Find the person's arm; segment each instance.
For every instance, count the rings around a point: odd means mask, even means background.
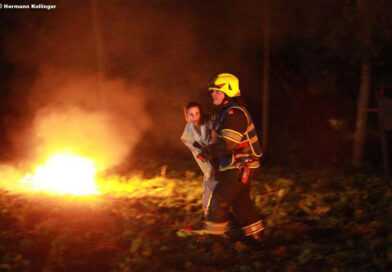
[[[208,146],[207,150],[208,154],[218,157],[223,157],[231,155],[233,151],[240,142],[247,128],[247,119],[245,115],[241,110],[237,109],[231,109],[227,114],[221,125],[221,132],[218,136],[215,143]]]
[[[197,146],[197,143],[193,135],[189,130],[188,124],[185,128],[183,133],[181,137],[181,140],[185,146],[187,146],[193,154],[195,154],[196,158],[201,152],[201,148]]]

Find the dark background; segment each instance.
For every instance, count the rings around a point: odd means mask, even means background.
[[[137,134],[137,142],[132,134],[128,135],[130,141],[136,143],[129,149],[130,154],[122,164],[137,166],[136,162],[152,160],[175,168],[177,161],[188,161],[193,165],[190,154],[179,140],[185,123],[182,108],[189,100],[197,100],[210,109],[211,105],[206,83],[217,73],[228,72],[239,76],[241,89],[261,137],[263,69],[263,27],[264,1],[179,1],[144,1],[140,0],[88,1],[45,1],[58,7],[53,10],[0,10],[0,131],[0,159],[4,162],[19,160],[27,156],[27,148],[31,143],[21,140],[21,135],[31,138],[33,121],[38,110],[53,103],[53,93],[59,93],[55,105],[64,102],[95,111],[110,108],[115,90],[107,88],[107,82],[120,81],[127,85],[125,92],[131,98],[141,97],[124,108],[124,115]],[[344,167],[349,165],[351,158],[357,102],[360,82],[360,61],[364,51],[371,53],[371,107],[375,107],[374,92],[379,85],[391,83],[392,44],[391,39],[391,2],[386,0],[371,1],[369,12],[372,16],[361,17],[357,11],[357,1],[341,1],[311,0],[288,1],[271,1],[270,13],[271,17],[270,118],[269,148],[263,159],[265,165],[289,167]],[[365,164],[377,170],[381,162],[381,149],[379,140],[376,113],[370,113],[365,152]],[[95,78],[95,85],[83,84],[77,100],[69,97],[66,90],[59,87],[91,77]],[[371,25],[371,45],[364,44],[362,35],[364,25]],[[141,112],[135,111],[133,103],[142,103]],[[22,1],[8,0],[8,4],[23,4]],[[135,125],[136,119],[147,124]]]

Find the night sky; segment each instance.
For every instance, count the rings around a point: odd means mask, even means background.
[[[109,113],[121,137],[97,139],[131,143],[118,147],[134,155],[159,159],[164,163],[169,158],[192,158],[179,139],[185,124],[182,107],[189,101],[198,100],[210,111],[212,107],[207,90],[208,81],[217,73],[228,72],[239,76],[241,90],[261,136],[261,127],[263,72],[263,39],[265,6],[262,1],[205,1],[122,0],[58,1],[41,1],[49,5],[56,5],[56,9],[0,9],[0,128],[2,132],[0,139],[0,159],[4,162],[32,156],[31,146],[37,145],[36,119],[47,112],[54,113],[81,111],[92,116]],[[375,106],[373,91],[380,85],[391,83],[392,50],[391,36],[392,2],[385,0],[372,1],[366,16],[360,15],[357,9],[359,2],[352,0],[284,1],[271,1],[270,88],[270,127],[269,148],[264,159],[266,164],[297,167],[343,165],[349,162],[352,147],[357,99],[360,82],[360,61],[365,51],[371,53],[371,106]],[[376,117],[370,115],[365,158],[371,163],[378,164],[381,160]],[[362,34],[365,24],[371,27],[371,44],[364,44]],[[32,4],[31,0],[3,0],[10,5]],[[121,151],[120,158],[127,157]]]

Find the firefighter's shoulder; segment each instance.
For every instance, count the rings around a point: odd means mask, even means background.
[[[237,108],[231,108],[227,113],[223,122],[223,127],[232,129],[241,133],[245,132],[247,127],[247,118],[245,114],[241,109]]]
[[[231,109],[227,112],[226,118],[231,119],[238,121],[245,121],[247,120],[245,112],[241,109],[236,107]]]

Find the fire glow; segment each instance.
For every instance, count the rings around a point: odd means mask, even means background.
[[[27,174],[21,181],[22,183],[26,183],[32,186],[32,189],[40,191],[40,190],[60,194],[86,195],[99,194],[95,180],[95,176],[97,171],[94,165],[94,161],[88,158],[69,154],[57,154],[50,157],[47,161],[45,165],[40,166],[35,169],[34,174]]]

